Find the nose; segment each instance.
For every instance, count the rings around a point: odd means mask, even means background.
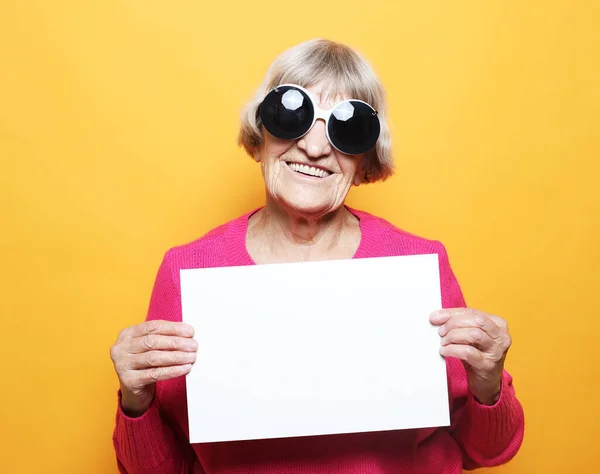
[[[327,138],[324,120],[318,119],[309,132],[297,141],[297,146],[306,153],[308,157],[315,159],[330,155],[332,151],[331,146]]]

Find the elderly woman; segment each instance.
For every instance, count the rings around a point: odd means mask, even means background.
[[[406,233],[378,217],[343,205],[351,186],[383,180],[393,173],[383,88],[369,64],[350,47],[324,40],[311,40],[287,50],[272,64],[254,99],[243,110],[239,142],[261,166],[266,192],[266,205],[216,228],[195,242],[168,250],[157,273],[146,322],[122,330],[110,353],[120,382],[114,444],[120,472],[134,474],[157,473],[458,473],[465,469],[504,464],[516,454],[523,439],[524,415],[504,363],[511,341],[504,319],[467,307],[442,244]],[[335,259],[345,259],[437,253],[439,257],[443,308],[430,315],[431,323],[439,327],[441,353],[446,359],[452,424],[448,427],[291,438],[197,444],[189,443],[185,378],[195,360],[197,347],[193,328],[182,322],[179,269]]]

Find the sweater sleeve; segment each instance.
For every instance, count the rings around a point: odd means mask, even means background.
[[[507,463],[516,455],[522,443],[524,434],[524,412],[515,392],[511,375],[505,369],[503,373],[500,397],[494,405],[488,406],[479,403],[468,388],[466,371],[462,362],[454,358],[446,358],[451,406],[451,425],[448,429],[463,451],[463,464],[465,469],[496,466]],[[467,307],[458,282],[451,268],[447,253],[442,245],[439,252],[443,307]]]
[[[465,386],[467,381],[457,380],[454,383],[460,395],[456,397],[456,410],[453,414],[456,420],[453,435],[462,449],[465,469],[475,469],[481,467],[491,467],[504,464],[511,460],[517,453],[521,446],[524,434],[524,415],[522,407],[516,396],[511,375],[505,370],[503,374],[500,398],[493,406],[487,406],[479,403]],[[453,371],[455,376],[464,370],[460,361],[454,360],[456,366]]]
[[[190,471],[186,461],[183,448],[178,442],[174,434],[161,414],[160,407],[160,401],[156,397],[147,411],[139,417],[133,418],[127,416],[121,409],[121,398],[119,392],[116,424],[113,434],[113,440],[119,471],[123,474],[182,474]],[[169,263],[169,252],[164,257],[159,268],[151,295],[149,309],[146,320],[158,320],[181,321],[181,313],[178,292],[174,283],[171,269]]]

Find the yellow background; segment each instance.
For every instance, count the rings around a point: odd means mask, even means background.
[[[506,362],[526,411],[526,438],[519,456],[497,473],[588,473],[597,472],[600,375],[598,368],[600,229],[599,137],[600,95],[600,10],[597,1],[429,1],[371,2],[344,0],[291,2],[117,1],[0,1],[0,198],[2,385],[0,396],[0,471],[8,473],[116,473],[111,441],[117,385],[108,350],[121,328],[143,320],[155,273],[164,252],[264,202],[259,167],[235,145],[239,110],[261,79],[271,60],[287,46],[321,35],[354,45],[370,59],[388,90],[398,173],[392,180],[354,190],[348,203],[386,218],[409,231],[445,242],[469,304],[507,318],[515,341]]]

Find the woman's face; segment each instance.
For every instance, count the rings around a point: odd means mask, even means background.
[[[359,163],[364,155],[346,155],[333,148],[327,138],[324,120],[317,120],[309,132],[298,140],[283,140],[270,135],[263,127],[264,137],[263,145],[260,151],[260,159],[268,197],[292,211],[307,215],[321,216],[338,209],[344,202],[352,184],[358,185],[362,180],[359,174]],[[320,107],[325,110],[332,108],[337,102],[348,97],[337,98],[335,102],[321,103],[322,86],[307,87]]]

